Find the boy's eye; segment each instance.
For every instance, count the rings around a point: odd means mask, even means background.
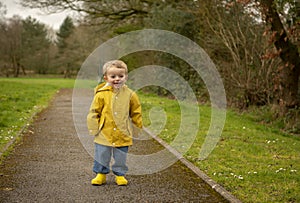
[[[126,76],[124,75],[110,75],[109,77],[113,79],[117,78],[115,77],[123,78]]]

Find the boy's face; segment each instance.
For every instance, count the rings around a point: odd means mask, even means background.
[[[125,69],[117,68],[113,66],[114,67],[109,68],[104,76],[104,80],[110,84],[113,88],[118,88],[122,87],[122,86],[126,81],[128,76],[127,75]]]

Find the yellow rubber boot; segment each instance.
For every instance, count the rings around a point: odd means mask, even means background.
[[[93,185],[97,185],[95,186],[100,185],[107,183],[106,182],[106,175],[104,174],[99,174],[101,173],[97,174],[97,175],[93,180],[92,178],[91,184]]]
[[[116,176],[115,180],[117,184],[118,185],[120,186],[124,186],[128,184],[128,182],[125,178],[124,176]]]

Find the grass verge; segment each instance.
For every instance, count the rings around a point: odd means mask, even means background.
[[[286,134],[277,129],[270,126],[265,126],[254,121],[251,116],[241,114],[228,110],[224,129],[220,141],[206,160],[199,160],[199,153],[210,124],[211,107],[204,105],[200,105],[200,127],[196,138],[191,148],[186,152],[184,156],[195,165],[238,198],[244,202],[300,202],[299,184],[300,180],[299,172],[300,168],[300,138],[294,135]],[[140,93],[140,98],[143,108],[144,122],[146,126],[151,126],[151,121],[150,117],[153,107],[164,110],[167,120],[164,126],[160,131],[159,136],[168,143],[172,143],[178,133],[181,120],[181,116],[180,108],[177,101],[160,98],[150,94],[144,94]]]
[[[73,88],[74,80],[67,79],[39,78],[32,79],[26,78],[0,78],[0,146],[0,152],[2,152],[5,146],[13,140],[14,140],[21,130],[23,130],[32,121],[32,117],[46,107],[50,99],[60,88]]]

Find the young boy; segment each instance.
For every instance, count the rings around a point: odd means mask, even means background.
[[[142,128],[142,123],[141,106],[138,97],[135,92],[128,88],[125,84],[128,78],[128,73],[127,66],[123,61],[117,60],[106,62],[103,67],[103,74],[105,82],[99,85],[95,89],[95,93],[93,101],[91,105],[89,113],[87,117],[87,123],[90,135],[94,135],[95,149],[94,165],[93,170],[97,175],[91,182],[94,185],[101,185],[106,183],[106,176],[110,171],[110,165],[111,155],[114,159],[114,162],[112,166],[112,170],[116,177],[115,180],[118,185],[127,185],[128,183],[124,176],[128,170],[126,162],[128,147],[132,145],[132,135],[133,127]]]

